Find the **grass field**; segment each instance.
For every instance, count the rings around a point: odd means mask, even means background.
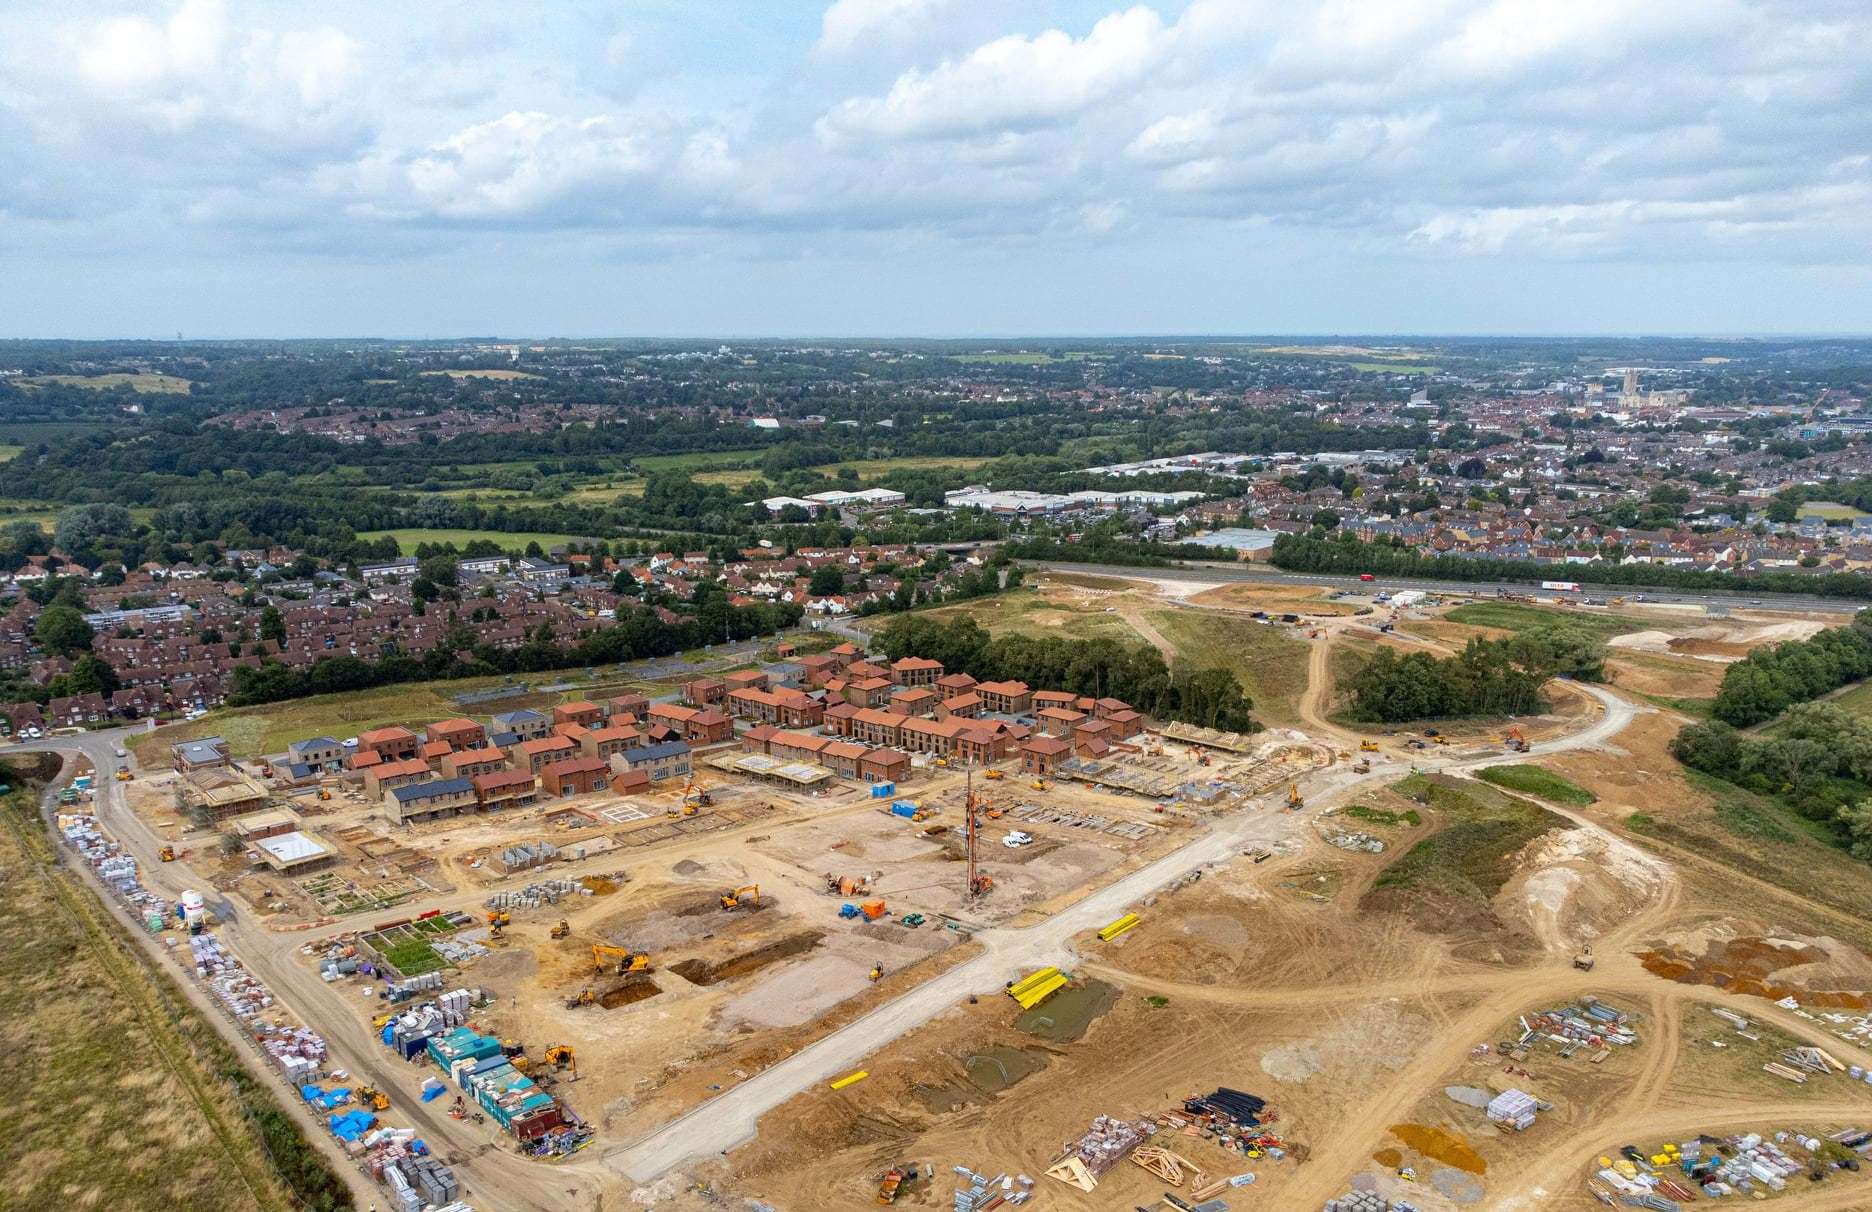
[[[1003,365],[1036,365],[1084,359],[1102,355],[1079,351],[1067,351],[1058,356],[1038,351],[1013,351],[1009,352],[951,355],[950,360],[970,364]]]
[[[500,685],[499,677],[404,684],[357,692],[317,696],[248,708],[228,708],[196,721],[168,726],[136,738],[133,743],[144,760],[178,741],[216,735],[223,737],[236,757],[249,757],[282,752],[289,741],[322,735],[342,739],[367,729],[392,725],[416,726],[464,714],[451,697],[465,692]],[[557,695],[527,695],[476,709],[477,714],[553,702]]]
[[[1609,613],[1599,609],[1547,608],[1515,603],[1480,602],[1463,604],[1452,609],[1444,616],[1449,621],[1519,633],[1539,626],[1564,623],[1604,638],[1637,631],[1655,630],[1668,631],[1685,629],[1685,625],[1669,619],[1656,620]]]
[[[1834,502],[1810,501],[1802,504],[1798,507],[1797,516],[1802,519],[1813,517],[1828,521],[1850,521],[1859,517],[1866,516],[1863,511],[1851,506]]]
[[[1569,825],[1568,821],[1529,801],[1478,786],[1436,776],[1413,775],[1393,785],[1395,791],[1439,811],[1442,827],[1387,866],[1379,875],[1373,887],[1435,890],[1485,902],[1498,893],[1512,874],[1508,858],[1546,830]]]
[[[54,852],[25,792],[0,800],[0,864],[10,875],[0,882],[0,911],[10,923],[8,945],[0,955],[0,1036],[11,1059],[0,1075],[0,1093],[13,1117],[0,1152],[0,1207],[273,1209],[314,1205],[295,1201],[269,1160],[268,1151],[283,1164],[310,1163],[310,1175],[330,1200],[318,1206],[351,1208],[348,1192],[277,1102],[173,982],[128,945],[124,926],[76,877],[54,866]]]
[[[56,384],[99,390],[106,390],[126,386],[139,393],[172,394],[186,394],[192,386],[191,381],[180,377],[156,373],[110,374],[92,376],[60,375],[45,375],[18,380],[22,385],[28,387]]]
[[[941,469],[969,470],[991,461],[988,457],[906,456],[905,457],[859,460],[820,465],[812,469],[831,476],[843,468],[854,469],[863,481],[873,480],[895,471]]]
[[[555,546],[583,540],[583,536],[537,532],[502,532],[485,530],[404,528],[393,530],[361,532],[358,537],[369,542],[387,536],[395,538],[404,555],[412,555],[420,544],[453,543],[458,549],[477,540],[493,541],[506,551],[523,551],[530,542],[538,542],[542,549],[549,551]]]
[[[1145,641],[1123,618],[1100,607],[1076,608],[1049,601],[1029,586],[1007,592],[936,608],[929,613],[940,619],[971,617],[993,634],[1009,633],[1071,639],[1112,638],[1137,645]],[[879,627],[888,616],[880,616]]]
[[[23,445],[7,443],[0,443],[0,462],[10,461],[22,453],[26,449]]]
[[[433,370],[420,372],[426,376],[445,376],[458,379],[481,379],[501,381],[509,381],[525,379],[540,379],[545,377],[537,374],[509,369],[463,369],[459,370]]]
[[[1265,625],[1239,615],[1179,610],[1158,610],[1147,613],[1147,621],[1187,659],[1197,667],[1219,666],[1233,672],[1254,704],[1254,714],[1261,720],[1281,724],[1298,722],[1297,705],[1307,683],[1308,645],[1285,628]]]
[[[1569,806],[1584,807],[1596,802],[1597,798],[1592,792],[1558,774],[1538,766],[1526,764],[1515,764],[1486,767],[1477,772],[1478,777],[1499,787]]]

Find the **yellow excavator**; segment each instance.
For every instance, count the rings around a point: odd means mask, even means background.
[[[545,1053],[545,1060],[559,1070],[569,1069],[573,1080],[577,1080],[577,1064],[574,1047],[567,1045],[549,1045]]]
[[[619,961],[616,970],[619,975],[624,975],[649,971],[651,966],[648,954],[634,951],[628,948],[593,943],[592,950],[595,970],[600,973],[605,972],[605,962],[607,958],[615,958]]]
[[[550,937],[555,940],[562,939],[568,937],[570,933],[570,929],[569,922],[565,919],[560,919],[558,923],[551,928]]]
[[[384,1093],[372,1087],[366,1086],[357,1091],[357,1100],[360,1106],[373,1111],[380,1112],[388,1109],[390,1105],[390,1099]]]
[[[489,911],[486,915],[486,923],[489,928],[490,938],[496,940],[504,938],[506,927],[511,923],[511,915],[506,911]]]
[[[1361,752],[1372,753],[1376,753],[1380,751],[1379,745],[1373,740],[1367,738],[1360,741],[1359,748]]]
[[[724,910],[733,910],[739,908],[758,908],[762,902],[758,885],[750,885],[724,892],[720,897],[720,907]]]
[[[1290,783],[1287,800],[1287,808],[1294,810],[1298,810],[1303,807],[1304,802],[1297,788],[1297,783]]]
[[[874,983],[882,979],[884,972],[883,968],[881,964],[874,964],[868,975],[868,979]]]

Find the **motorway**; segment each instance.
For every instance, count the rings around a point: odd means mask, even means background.
[[[1186,581],[1219,585],[1240,582],[1276,585],[1318,586],[1366,593],[1404,588],[1447,595],[1493,597],[1499,593],[1527,594],[1533,587],[1528,583],[1504,582],[1466,582],[1379,575],[1373,582],[1362,582],[1357,575],[1289,573],[1266,564],[1187,562],[1165,567],[1144,567],[1022,560],[1024,567],[1116,578]],[[1758,597],[1742,593],[1656,589],[1639,586],[1585,586],[1579,594],[1557,595],[1576,603],[1589,596],[1607,599],[1616,596],[1629,600],[1642,593],[1648,604],[1685,605],[1734,609],[1753,608],[1850,615],[1872,604],[1858,600],[1794,594],[1763,594]]]

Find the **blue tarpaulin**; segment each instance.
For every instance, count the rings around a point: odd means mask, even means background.
[[[354,1110],[341,1115],[335,1114],[328,1117],[328,1123],[333,1134],[346,1141],[357,1141],[372,1129],[376,1119],[371,1113],[361,1110]]]

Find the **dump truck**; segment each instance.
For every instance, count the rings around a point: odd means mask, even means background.
[[[592,989],[586,988],[576,995],[568,999],[565,1004],[567,1009],[574,1009],[594,1005],[597,999]]]
[[[1583,950],[1572,957],[1572,966],[1581,971],[1591,972],[1596,964],[1590,945],[1586,945]]]
[[[161,862],[172,862],[176,860],[177,854],[175,847],[171,845],[166,845],[161,848],[159,856]]]
[[[550,933],[550,937],[555,940],[568,937],[570,933],[570,929],[569,922],[565,919],[560,919],[557,924],[552,927]]]

